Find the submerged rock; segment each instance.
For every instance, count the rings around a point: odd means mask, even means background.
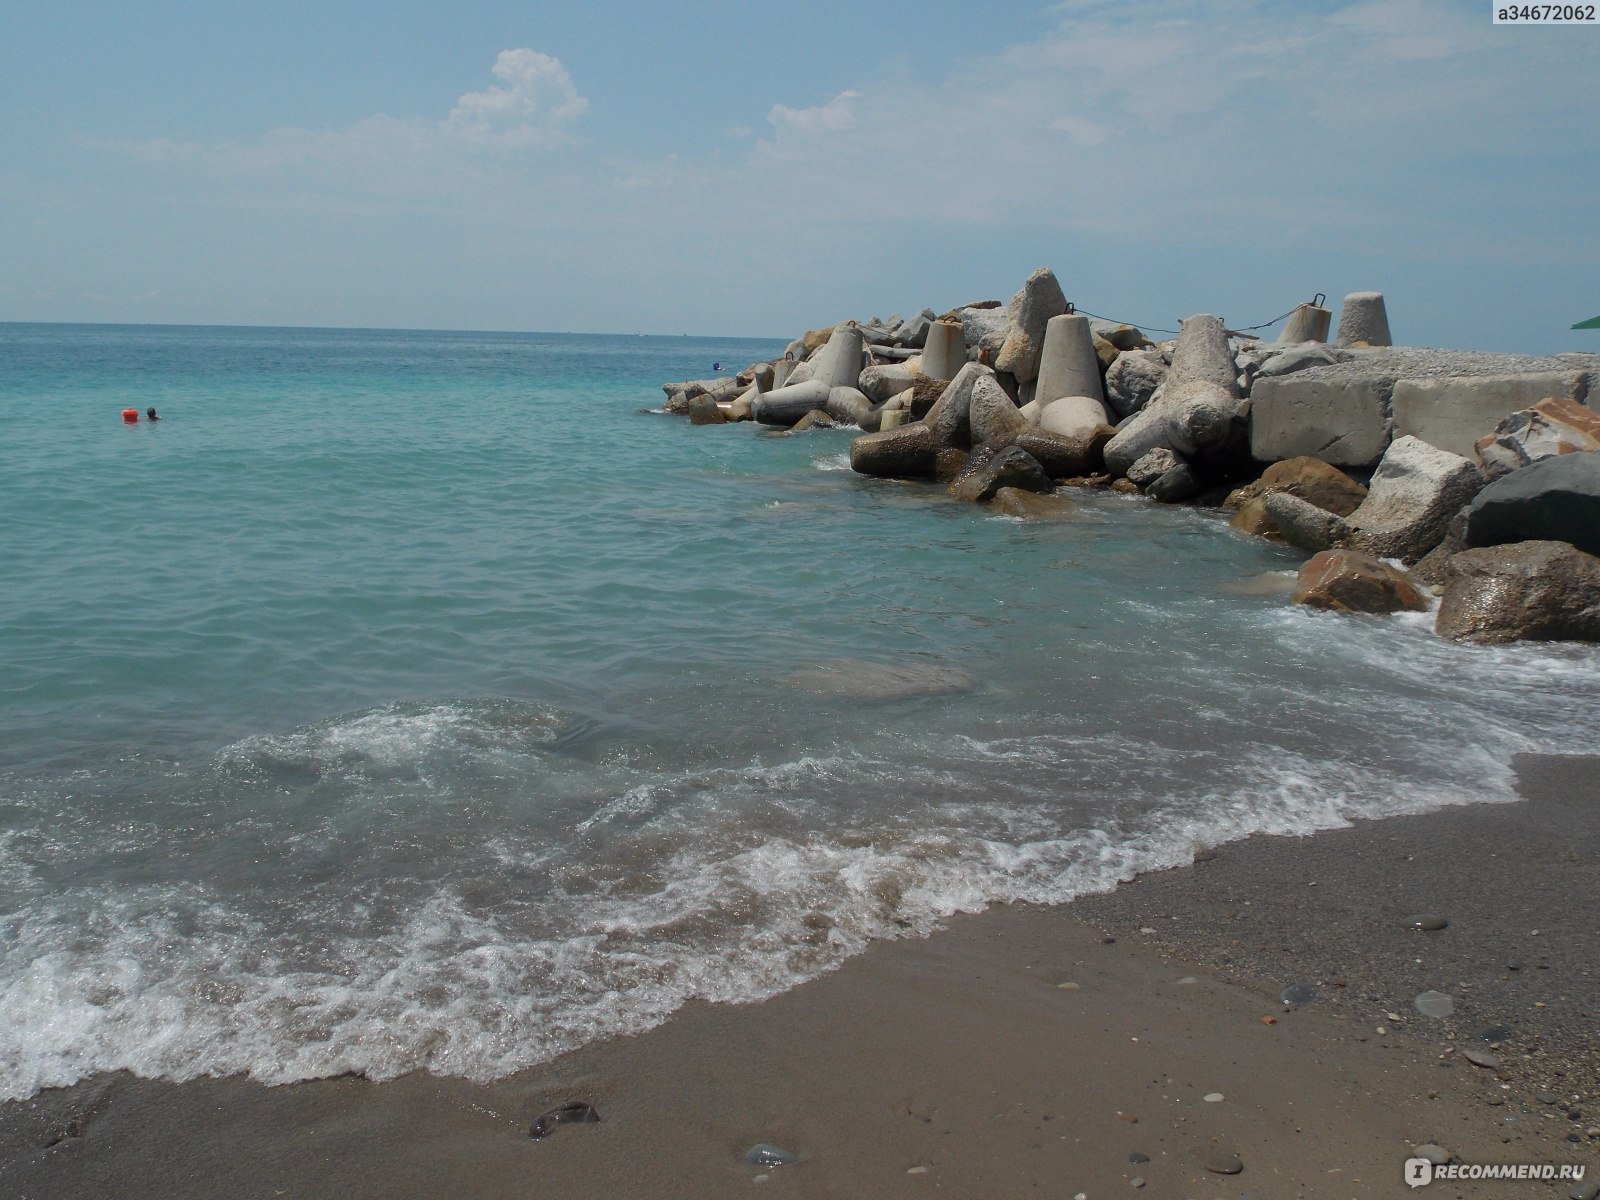
[[[1036,459],[1014,443],[992,451],[986,445],[981,452],[975,450],[970,460],[950,486],[950,493],[958,499],[981,501],[990,499],[1002,488],[1015,488],[1035,492],[1050,492],[1053,487],[1050,477]]]
[[[799,1160],[798,1156],[770,1143],[756,1143],[745,1152],[744,1158],[746,1162],[753,1166],[771,1167],[796,1164]]]
[[[894,699],[964,691],[973,686],[974,678],[958,669],[930,664],[874,662],[856,659],[839,659],[812,665],[796,671],[784,681],[789,686],[822,695],[836,695],[862,699]]]
[[[1406,573],[1368,554],[1346,549],[1330,549],[1318,553],[1300,568],[1292,602],[1313,607],[1347,612],[1384,613],[1399,611],[1426,611],[1428,602]]]
[[[602,1119],[596,1110],[590,1103],[579,1101],[570,1101],[544,1113],[533,1122],[530,1128],[530,1137],[534,1140],[542,1140],[548,1137],[564,1124],[576,1124],[597,1123]]]

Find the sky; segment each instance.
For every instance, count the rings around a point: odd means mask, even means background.
[[[511,0],[208,3],[6,0],[0,7],[0,320],[568,331],[788,337],[830,323],[1010,297],[1034,267],[1050,266],[1078,308],[1157,329],[1195,312],[1215,312],[1235,328],[1267,321],[1315,295],[1381,290],[1399,343],[1534,352],[1600,349],[1600,332],[1568,329],[1600,311],[1600,117],[1595,108],[1600,26],[1494,26],[1489,0],[1169,0],[814,2],[798,5]]]

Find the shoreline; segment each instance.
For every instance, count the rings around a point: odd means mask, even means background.
[[[1519,756],[1516,803],[1464,805],[1295,838],[1258,836],[1221,847],[1197,865],[1156,873],[1055,909],[1010,907],[954,918],[930,938],[878,943],[834,972],[756,1005],[692,1004],[647,1034],[602,1042],[486,1086],[421,1074],[379,1084],[346,1077],[270,1088],[238,1078],[174,1084],[113,1074],[0,1107],[0,1192],[16,1197],[524,1195],[580,1188],[605,1196],[747,1195],[753,1185],[793,1196],[916,1195],[1127,1194],[1137,1177],[1149,1195],[1401,1196],[1401,1165],[1418,1143],[1435,1142],[1465,1161],[1582,1162],[1600,1176],[1600,1049],[1593,1038],[1600,903],[1591,874],[1600,846],[1600,758]],[[534,1143],[526,1131],[536,1116],[570,1099],[592,1102],[603,1118]],[[1418,1014],[1411,999],[1426,988],[1453,996],[1456,1014],[1438,1021]],[[793,1166],[753,1168],[742,1154],[762,1141],[800,1156]],[[1506,1182],[1466,1182],[1439,1195],[1510,1195]],[[1286,1007],[1278,992],[1298,983],[1318,992],[1314,1002]],[[1409,928],[1407,919],[1428,911],[1449,921],[1436,933]],[[1219,1153],[1244,1163],[1237,1177],[1206,1169]]]

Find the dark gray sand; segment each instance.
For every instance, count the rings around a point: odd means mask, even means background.
[[[1584,1163],[1600,1173],[1599,1084],[1593,1011],[1600,918],[1600,759],[1526,759],[1519,764],[1526,803],[1465,807],[1298,839],[1259,838],[1218,849],[1214,859],[1057,910],[1006,909],[957,920],[934,938],[880,945],[832,975],[757,1006],[695,1006],[648,1035],[604,1043],[487,1087],[420,1075],[380,1085],[349,1078],[271,1089],[235,1079],[175,1085],[111,1076],[0,1108],[0,1197],[499,1197],[932,1196],[1171,1197],[1566,1196],[1568,1186],[1528,1182],[1438,1183],[1412,1194],[1401,1178],[1414,1144],[1434,1141],[1468,1162]],[[601,1122],[558,1125],[540,1142],[526,1132],[539,1114],[573,1099],[594,1104]],[[1442,1021],[1417,1014],[1411,999],[1427,988],[1451,995],[1456,1015]],[[798,1155],[794,1165],[756,1167],[743,1157],[758,1142]],[[1411,930],[1404,919],[1428,911],[1448,919],[1443,931]],[[1289,1008],[1278,993],[1309,984],[1317,999]],[[1463,1050],[1494,1056],[1475,1067]]]

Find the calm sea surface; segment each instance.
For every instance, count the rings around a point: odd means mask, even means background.
[[[355,1070],[378,1079],[418,1069],[492,1078],[607,1034],[649,1028],[690,998],[751,999],[793,986],[883,937],[929,930],[941,916],[1002,900],[1059,901],[1255,830],[1302,831],[1458,801],[1510,799],[1514,752],[1587,748],[1600,718],[1600,652],[1586,647],[1465,648],[1433,637],[1426,618],[1345,618],[1293,608],[1256,585],[1297,558],[1202,515],[1097,494],[1062,524],[1019,524],[922,488],[854,477],[844,431],[770,438],[749,425],[702,429],[653,413],[663,383],[781,353],[779,342],[640,337],[0,324],[0,1099],[118,1068],[177,1079],[239,1071],[275,1083]],[[974,684],[960,693],[871,700],[795,686],[840,659],[966,673]],[[126,427],[118,411],[131,405],[164,418]]]

